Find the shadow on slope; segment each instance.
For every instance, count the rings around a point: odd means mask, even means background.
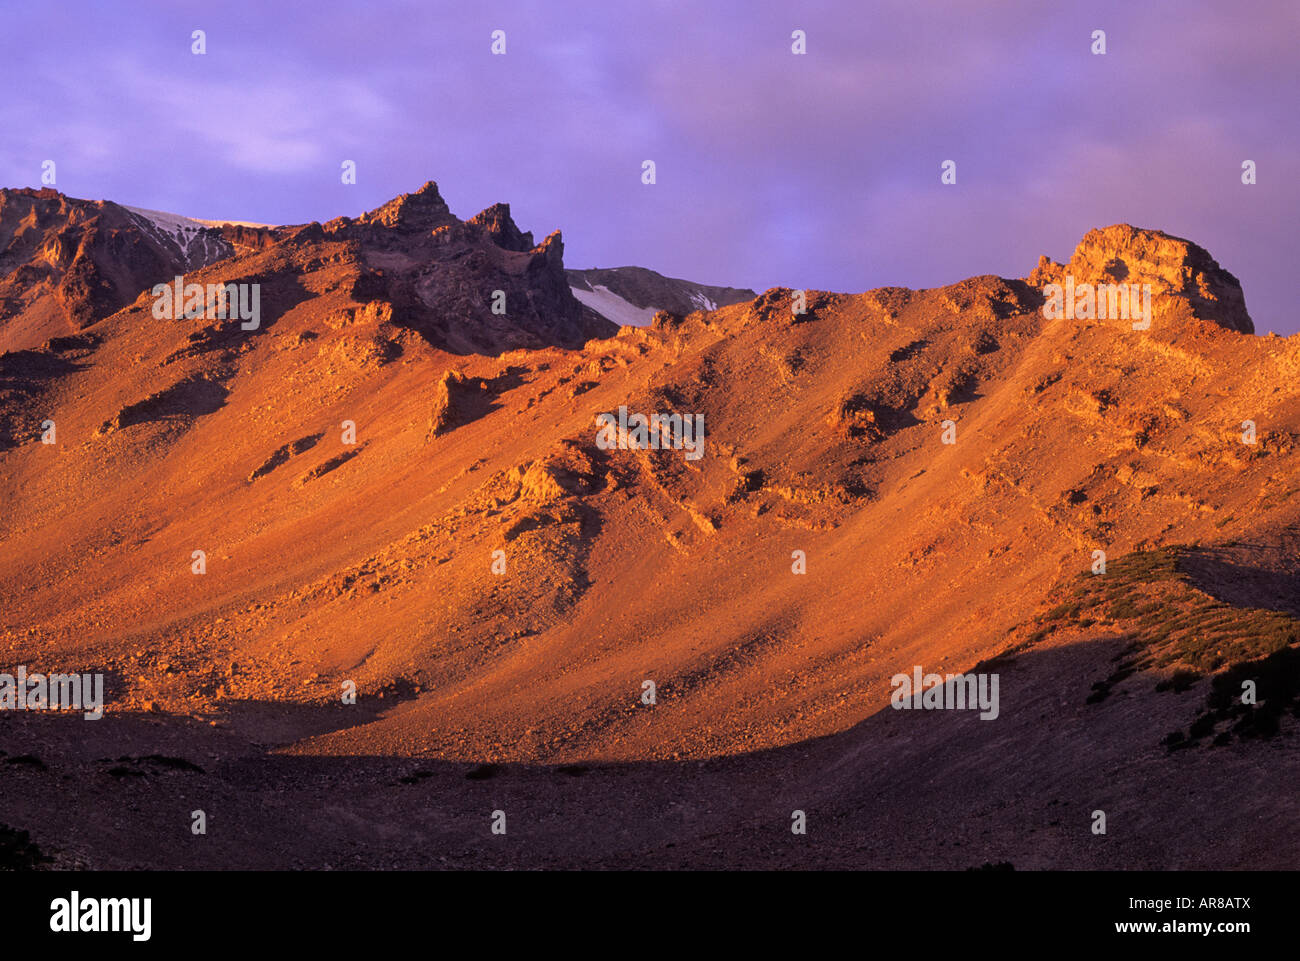
[[[1195,696],[1158,694],[1145,670],[1116,682],[1105,705],[1087,704],[1088,679],[1127,649],[1123,633],[1103,631],[1099,640],[1044,642],[1024,653],[976,666],[1001,677],[999,718],[982,721],[974,710],[891,710],[880,692],[859,692],[881,706],[849,731],[773,750],[703,761],[563,764],[456,763],[433,758],[287,755],[242,736],[226,722],[179,716],[111,714],[94,724],[52,715],[12,714],[0,720],[0,744],[38,762],[5,765],[2,821],[28,833],[57,867],[148,868],[817,868],[966,869],[988,863],[1027,868],[1258,868],[1294,866],[1300,854],[1300,820],[1290,787],[1300,773],[1300,752],[1290,737],[1197,752],[1171,752],[1158,745],[1159,732],[1187,721]],[[231,705],[231,716],[282,739],[340,723],[362,723],[390,709],[387,698],[342,709],[251,702]],[[1096,811],[1107,813],[1107,834],[1093,834]],[[193,835],[190,823],[203,810],[208,833]],[[807,817],[807,834],[790,831],[796,811]],[[125,756],[137,775],[119,777]],[[506,834],[491,830],[505,816]],[[653,709],[672,712],[671,698]]]

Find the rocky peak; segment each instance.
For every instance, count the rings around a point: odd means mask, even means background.
[[[414,193],[403,195],[356,220],[342,217],[323,226],[321,235],[307,241],[344,238],[357,241],[359,256],[371,266],[383,259],[384,269],[367,273],[369,295],[395,304],[396,325],[414,330],[434,345],[458,353],[496,353],[512,349],[559,345],[575,347],[590,339],[612,336],[618,329],[601,317],[586,312],[572,294],[565,280],[562,237],[558,229],[534,246],[532,232],[521,231],[513,221],[508,204],[499,203],[462,222],[449,211],[432,181]],[[493,311],[493,301],[502,303],[506,312]]]
[[[457,222],[439,192],[437,185],[434,181],[429,181],[416,191],[401,195],[362,216],[357,222],[378,225],[403,232],[428,232],[440,226]]]
[[[225,251],[218,234],[198,225],[183,238],[168,232],[157,223],[112,202],[72,199],[50,188],[0,190],[0,298],[10,315],[0,327],[0,350],[23,349],[92,324],[132,302],[140,292],[197,264],[222,255]],[[203,258],[198,257],[191,241],[202,247]]]
[[[512,219],[509,204],[498,203],[490,206],[471,218],[466,222],[482,228],[496,245],[504,249],[519,252],[531,250],[534,244],[531,232],[521,232]]]
[[[559,270],[563,275],[563,255],[564,247],[561,230],[557,229],[545,237],[541,244],[532,249],[539,259],[549,268]]]
[[[1039,288],[1052,283],[1063,284],[1066,277],[1073,277],[1073,283],[1150,285],[1155,313],[1170,309],[1178,300],[1187,305],[1191,317],[1212,322],[1228,329],[1253,334],[1254,327],[1245,305],[1243,292],[1237,278],[1219,265],[1207,251],[1192,242],[1156,230],[1136,228],[1127,223],[1090,230],[1079,243],[1069,261],[1063,265],[1042,256],[1037,267],[1026,279],[1029,284]]]

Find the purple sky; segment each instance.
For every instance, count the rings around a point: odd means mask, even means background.
[[[1158,228],[1199,242],[1240,279],[1259,331],[1300,331],[1292,287],[1300,203],[1300,4],[1293,0],[1179,0],[871,2],[491,2],[81,2],[10,5],[0,37],[0,186],[39,186],[41,161],[55,159],[61,192],[195,216],[292,224],[358,213],[433,178],[462,218],[496,201],[509,202],[519,225],[540,235],[562,228],[569,267],[640,265],[706,283],[860,291],[883,285],[934,286],[984,272],[1024,277],[1042,252],[1063,261],[1086,230],[1116,222]],[[957,160],[958,185],[940,186],[940,163]],[[490,32],[507,31],[507,55],[490,55]],[[808,32],[807,56],[789,51],[794,28]],[[1108,54],[1089,53],[1092,30],[1106,30]],[[1258,163],[1258,185],[1239,182],[1244,159]],[[194,28],[207,31],[207,55],[189,52]],[[359,165],[356,186],[339,183],[345,158]],[[654,187],[639,181],[645,158],[658,164]]]

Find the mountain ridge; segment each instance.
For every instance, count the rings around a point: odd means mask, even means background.
[[[1053,759],[1064,738],[1097,738],[1093,760],[1133,786],[1159,778],[1171,845],[1195,775],[1229,791],[1261,750],[1287,752],[1295,723],[1284,713],[1271,740],[1217,720],[1213,685],[1296,647],[1294,614],[1266,598],[1297,583],[1293,544],[1300,527],[1300,339],[1253,336],[1237,280],[1191,242],[1122,225],[1088,233],[1066,265],[1043,261],[1025,278],[975,277],[925,291],[886,286],[857,295],[778,288],[715,310],[659,311],[647,327],[619,327],[589,315],[571,295],[558,232],[536,245],[498,204],[469,221],[448,220],[427,187],[364,215],[252,234],[268,242],[191,272],[194,282],[260,283],[264,316],[255,331],[221,319],[154,320],[149,291],[75,332],[0,356],[0,542],[0,648],[15,665],[102,670],[114,679],[106,716],[115,724],[157,725],[184,750],[231,750],[284,770],[305,759],[435,759],[462,780],[460,765],[657,765],[694,773],[707,761],[735,774],[697,784],[758,805],[754,778],[797,769],[800,787],[854,817],[908,824],[908,792],[890,792],[886,808],[854,787],[878,776],[915,784],[917,763],[938,764],[938,734],[890,711],[890,678],[913,671],[1004,670],[1001,719],[936,721],[970,752],[933,775],[942,795],[1018,805],[973,768],[978,757],[1018,783],[1050,783],[1081,805],[1085,788]],[[1068,272],[1080,283],[1151,284],[1151,320],[1045,317],[1045,287]],[[703,417],[703,455],[598,445],[598,416],[621,410]],[[1189,744],[1206,744],[1205,721],[1231,745],[1213,758],[1161,744],[1177,728]],[[22,740],[34,752],[64,736],[24,720]],[[1015,826],[987,816],[1002,845],[1028,844]],[[1042,749],[1006,761],[1005,730]],[[344,684],[355,683],[363,710],[339,706]],[[1197,640],[1183,624],[1228,626]],[[506,315],[491,313],[492,291],[505,291]],[[1100,550],[1112,569],[1090,581]]]

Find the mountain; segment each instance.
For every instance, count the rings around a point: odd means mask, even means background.
[[[941,288],[840,294],[779,288],[714,310],[662,310],[647,327],[618,326],[593,315],[573,296],[558,231],[536,245],[500,204],[461,222],[429,184],[365,215],[294,227],[221,227],[232,255],[185,271],[194,282],[261,284],[261,322],[154,319],[149,284],[178,266],[171,248],[119,206],[20,193],[50,245],[80,250],[121,299],[90,303],[77,331],[0,355],[0,647],[10,665],[104,672],[111,692],[103,721],[70,724],[39,713],[0,712],[0,748],[7,756],[5,821],[66,862],[106,866],[759,866],[1276,867],[1294,865],[1299,588],[1300,340],[1255,336],[1239,282],[1193,242],[1124,224],[1089,232],[1065,264],[1044,260],[1025,278],[974,277]],[[893,678],[922,671],[998,674],[999,714],[892,709]],[[1150,323],[1049,314],[1050,285],[1123,284],[1150,289]],[[703,417],[699,451],[610,447],[600,425],[620,411]],[[48,319],[64,273],[11,271],[0,331],[33,335]],[[159,812],[189,811],[196,793],[240,829],[208,846],[158,828]],[[523,844],[485,846],[487,814],[507,809]],[[790,840],[793,809],[807,810],[817,843]],[[1113,818],[1104,844],[1088,828],[1096,808]],[[1243,679],[1259,684],[1258,706],[1239,702]]]
[[[151,219],[150,213],[107,202],[70,199],[50,188],[34,189],[0,189],[0,304],[6,319],[0,334],[0,350],[23,349],[84,328],[129,304],[140,291],[187,269],[202,267],[229,254],[229,246],[221,241],[219,232],[179,218]]]
[[[665,277],[651,270],[637,266],[603,269],[567,270],[567,274],[573,295],[585,305],[616,324],[632,326],[647,326],[657,311],[662,310],[683,316],[698,310],[715,310],[720,307],[752,300],[757,296],[753,290],[701,285],[694,282]]]

